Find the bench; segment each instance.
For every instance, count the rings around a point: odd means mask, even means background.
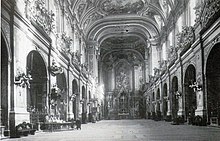
[[[24,136],[28,136],[28,134],[34,135],[36,130],[37,129],[33,129],[32,126],[32,124],[24,122],[16,126],[16,135],[17,137]]]

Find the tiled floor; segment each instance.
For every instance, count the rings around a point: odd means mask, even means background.
[[[82,124],[82,130],[75,130],[55,132],[40,132],[35,135],[31,135],[24,137],[13,139],[4,139],[4,141],[45,141],[220,141],[220,128],[214,127],[206,127],[208,126],[203,127],[199,126],[183,125],[173,125],[172,126],[170,122],[160,121],[146,120],[105,120],[94,123]]]

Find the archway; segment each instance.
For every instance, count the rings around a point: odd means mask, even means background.
[[[193,65],[189,65],[185,73],[184,85],[185,93],[185,113],[186,119],[189,119],[189,123],[191,123],[191,122],[190,118],[191,120],[195,115],[195,110],[197,106],[196,99],[196,93],[191,87],[190,89],[190,85],[194,84],[195,81],[196,83],[196,70],[194,66]]]
[[[0,109],[1,117],[0,122],[1,122],[0,126],[5,126],[5,129],[8,129],[8,124],[9,118],[8,113],[9,115],[8,96],[8,64],[9,58],[6,43],[3,37],[3,35],[1,35],[1,105]]]
[[[82,123],[86,123],[86,108],[85,110],[86,106],[86,91],[84,86],[82,86],[82,104],[81,102],[82,106]]]
[[[175,75],[172,80],[172,118],[175,119],[177,118],[178,108],[179,110],[178,100],[177,95],[176,95],[178,91],[178,79]]]
[[[88,107],[89,113],[88,114],[89,122],[93,121],[92,120],[92,116],[91,109],[92,105],[91,96],[91,92],[89,90],[89,96],[88,101],[89,99]]]
[[[168,110],[168,106],[167,97],[167,84],[165,83],[163,87],[163,95],[164,99],[163,104],[163,115],[166,120]]]
[[[60,89],[61,95],[60,99],[57,100],[57,115],[59,116],[60,120],[62,120],[66,121],[67,115],[67,89],[66,78],[64,73],[62,73],[56,76],[57,77],[56,82],[57,80],[56,84],[57,82],[57,87]]]
[[[127,117],[128,115],[127,114],[129,113],[128,104],[128,98],[127,93],[123,91],[124,92],[120,93],[119,97],[118,101],[119,99],[119,104],[118,111],[119,119],[124,119],[129,117]]]
[[[45,63],[41,55],[36,51],[32,51],[28,54],[27,59],[27,72],[31,74],[32,77],[32,81],[30,81],[30,89],[28,89],[27,100],[28,111],[30,112],[30,117],[31,117],[30,121],[34,123],[38,122],[37,120],[43,121],[44,119],[43,115],[46,115],[47,111],[48,110],[46,96],[47,98],[47,72]],[[39,119],[36,119],[36,117],[39,117]],[[35,115],[38,114],[39,112],[39,115]]]
[[[155,119],[156,114],[155,111],[156,111],[155,106],[155,100],[156,102],[155,97],[155,92],[153,92],[152,95],[152,107],[151,111],[152,115],[151,113],[152,119]]]
[[[79,96],[78,91],[78,87],[77,82],[78,81],[74,80],[72,82],[72,90],[73,94],[75,97],[75,99],[73,99],[73,103],[72,107],[75,120],[77,117],[77,101]]]
[[[220,54],[219,56],[220,48],[220,44],[218,44],[214,46],[209,55],[207,60],[206,71],[207,89],[207,107],[208,119],[211,124],[218,124],[220,123],[216,121],[218,120],[219,122],[220,118],[220,93],[219,95],[220,87],[220,63],[219,65],[220,59]]]
[[[157,103],[156,112],[158,120],[161,118],[160,103],[161,103],[160,98],[160,90],[158,87],[156,97],[156,105]]]

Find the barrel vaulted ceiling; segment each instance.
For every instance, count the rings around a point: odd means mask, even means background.
[[[88,42],[96,42],[99,46],[101,51],[101,55],[104,56],[110,52],[124,49],[125,50],[133,50],[138,53],[142,55],[142,58],[144,58],[144,51],[147,46],[149,46],[149,42],[153,39],[160,37],[162,27],[169,21],[167,21],[168,13],[172,10],[175,0],[72,0],[72,4],[71,6],[72,10],[76,15],[78,23],[83,31],[85,35]]]

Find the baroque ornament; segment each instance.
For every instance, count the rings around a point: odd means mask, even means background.
[[[83,63],[82,65],[81,63],[81,72],[85,75],[89,74],[88,73],[88,64],[87,63]]]
[[[82,25],[83,25],[83,29],[86,30],[89,26],[89,25],[98,20],[103,18],[103,15],[102,15],[97,12],[95,12],[91,14],[87,19],[87,20],[84,21]]]
[[[186,48],[190,46],[191,46],[195,39],[195,37],[194,30],[192,26],[183,26],[182,31],[181,33],[177,34],[177,47],[178,49],[182,48]]]
[[[159,77],[160,73],[160,69],[155,67],[154,70],[154,76]]]
[[[26,74],[25,74],[23,70],[19,67],[20,68],[17,68],[15,79],[15,84],[23,88],[25,88],[27,85],[27,88],[30,88],[30,82],[32,79],[31,74],[30,73]]]
[[[80,64],[80,61],[81,55],[79,51],[77,49],[76,51],[71,53],[72,59],[72,64],[78,66],[79,68]]]
[[[145,4],[145,1],[141,0],[129,0],[131,1],[125,0],[107,0],[100,2],[101,11],[105,12],[103,13],[112,14],[131,14],[129,13],[135,14],[143,9]]]
[[[170,46],[168,54],[168,61],[170,65],[174,60],[176,60],[178,56],[177,51],[177,49],[175,47],[171,46]]]
[[[78,11],[78,15],[79,19],[80,19],[86,6],[86,4],[82,3],[84,4],[80,4],[77,11]]]
[[[70,47],[73,40],[69,37],[65,34],[67,33],[60,33],[62,34],[58,34],[57,43],[57,45],[58,49],[66,53],[68,53],[70,51]]]
[[[152,83],[154,82],[155,78],[155,76],[151,75],[149,75],[149,82]]]
[[[195,83],[188,86],[193,89],[194,92],[199,91],[203,90],[202,89],[202,85],[201,85],[197,82],[193,82]]]
[[[201,23],[202,25],[202,27],[206,27],[209,22],[217,15],[219,10],[220,10],[220,0],[207,0],[199,6],[195,8],[196,10],[196,20],[195,20],[197,24]]]
[[[56,75],[64,73],[63,72],[63,68],[59,66],[55,60],[53,58],[52,62],[52,66],[51,64],[50,71],[52,76],[56,76]]]
[[[165,71],[167,68],[167,60],[163,60],[159,62],[160,67],[161,71]]]
[[[58,85],[54,84],[51,89],[51,96],[50,94],[51,98],[52,101],[51,102],[52,105],[56,103],[54,102],[58,101],[56,100],[59,99],[61,98],[61,90],[56,86]]]
[[[45,4],[45,0],[25,0],[26,7],[25,9],[26,17],[32,22],[34,22],[39,26],[48,34],[55,28],[54,23],[54,18],[55,14],[51,11],[48,11]]]

